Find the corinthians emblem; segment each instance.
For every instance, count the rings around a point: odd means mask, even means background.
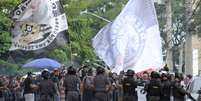
[[[52,29],[51,26],[45,25],[46,24],[42,25],[38,25],[34,23],[24,23],[23,25],[22,23],[22,28],[21,28],[23,33],[22,34],[20,40],[19,38],[19,42],[25,45],[26,45],[36,42],[40,40],[43,40],[45,38],[45,34],[47,36],[51,33]]]
[[[35,50],[43,48],[51,44],[59,33],[65,30],[67,30],[67,24],[66,17],[63,10],[60,8],[62,7],[59,1],[60,0],[24,0],[20,5],[16,7],[16,8],[13,12],[12,18],[14,22],[14,26],[11,30],[12,34],[12,45],[10,49],[11,50],[20,49],[29,51],[30,50]]]
[[[111,43],[114,44],[114,50],[115,51],[119,52],[119,53],[115,55],[117,64],[121,64],[121,61],[125,62],[124,63],[124,67],[128,67],[128,68],[137,62],[137,60],[141,55],[143,51],[145,43],[146,37],[145,38],[146,31],[145,33],[145,28],[143,25],[142,21],[141,21],[136,17],[132,14],[128,14],[123,17],[121,17],[117,20],[115,22],[114,26],[112,26],[112,33],[116,34],[113,36],[117,35],[117,37],[115,37],[111,36],[112,40],[117,40]],[[122,52],[123,52],[126,50],[125,56],[118,55],[121,54],[125,54],[120,52]],[[134,54],[131,56],[129,56],[129,54]],[[125,29],[129,29],[130,30],[125,30]],[[117,45],[115,45],[115,44],[119,44]]]

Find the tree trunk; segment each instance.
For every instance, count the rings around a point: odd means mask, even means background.
[[[182,73],[183,73],[183,68],[184,60],[183,56],[184,58],[184,44],[181,44],[180,48],[179,46],[179,72]]]
[[[190,24],[191,26],[190,19],[191,15],[192,17],[192,2],[194,1],[190,0],[185,0],[185,20],[186,18],[185,22],[185,26],[186,24],[185,29],[186,35],[185,50],[185,73],[188,74],[192,74],[193,72],[192,59],[193,61],[192,54],[192,35],[189,29],[190,29]]]
[[[167,47],[168,45],[167,50],[167,54],[166,61],[167,65],[171,71],[172,69],[173,71],[173,63],[172,48],[172,40],[171,42],[172,36],[172,4],[171,6],[172,0],[166,0],[165,4],[166,6],[166,15],[167,13],[166,18],[166,30],[167,38],[166,36],[167,43]]]

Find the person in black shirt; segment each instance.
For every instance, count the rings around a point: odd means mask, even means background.
[[[54,101],[54,96],[57,92],[56,93],[56,88],[53,81],[50,79],[50,73],[47,71],[43,71],[41,75],[42,75],[43,79],[44,80],[41,80],[39,85],[40,97],[41,98],[40,101]]]
[[[24,93],[25,101],[34,101],[35,100],[34,97],[34,90],[35,86],[33,85],[32,74],[33,73],[29,72],[27,73],[27,77],[24,82]]]
[[[171,89],[172,85],[170,81],[170,77],[169,74],[164,74],[164,72],[161,76],[161,96],[160,94],[161,101],[170,101],[171,91]]]

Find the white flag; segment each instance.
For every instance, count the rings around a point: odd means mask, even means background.
[[[93,46],[97,55],[110,67],[114,70],[113,71],[118,73],[122,70],[132,69],[138,72],[145,70],[149,68],[158,68],[162,66],[162,52],[160,35],[158,23],[156,13],[154,6],[154,2],[151,0],[130,0],[122,11],[112,23],[110,23],[100,30],[98,34],[93,38]]]

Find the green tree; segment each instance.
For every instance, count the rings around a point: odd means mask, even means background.
[[[8,50],[10,46],[11,41],[10,34],[10,28],[12,24],[12,22],[10,18],[9,17],[10,11],[11,13],[11,7],[12,9],[14,5],[15,6],[18,2],[18,0],[1,0],[0,3],[0,47],[1,45],[0,50],[0,56],[7,51],[8,51]]]
[[[47,56],[58,60],[63,63],[70,63],[72,59],[80,64],[85,62],[89,60],[92,61],[96,61],[97,58],[95,54],[91,44],[91,39],[97,34],[100,29],[108,23],[96,17],[86,14],[80,13],[86,10],[89,12],[96,14],[105,18],[111,21],[113,21],[120,12],[128,0],[60,0],[63,4],[67,18],[69,27],[68,32],[70,38],[70,44],[65,45],[64,47],[58,48],[50,52],[46,52],[41,56]],[[9,17],[9,15],[12,10],[22,0],[0,0],[0,54],[7,53],[10,46],[11,38],[10,33],[10,29],[12,22]],[[172,6],[173,14],[172,19],[173,37],[174,45],[178,47],[185,40],[181,39],[184,38],[185,34],[183,35],[184,31],[185,33],[184,14],[185,10],[184,5],[184,0],[172,0]],[[166,22],[164,14],[165,10],[165,5],[156,4],[156,6],[160,27],[161,35],[164,40],[168,36],[165,34],[165,30],[166,26],[165,27]],[[191,18],[193,20],[192,24],[191,29],[193,33],[201,33],[201,11],[200,6],[197,6],[197,11],[196,9]],[[28,59],[33,58],[33,53],[29,53],[31,54],[25,56],[27,57],[23,59],[18,59],[23,63]],[[167,39],[165,43],[168,43]],[[199,1],[197,4],[200,5]],[[165,46],[164,49],[165,51]]]
[[[71,48],[71,52],[67,52],[67,53],[71,53],[71,58],[79,63],[83,63],[88,60],[93,61],[97,60],[96,59],[96,56],[92,47],[91,42],[93,40],[91,40],[102,27],[108,23],[109,22],[104,22],[104,21],[93,16],[85,14],[82,14],[83,11],[87,10],[87,11],[98,15],[106,18],[112,21],[119,13],[124,5],[126,1],[114,0],[64,0],[66,1],[63,0],[65,11],[68,17],[68,21],[69,27],[68,31],[70,35],[70,39],[71,43],[72,44],[68,45],[68,48]]]
[[[69,60],[68,59],[66,54],[63,50],[59,49],[54,49],[56,50],[52,51],[48,54],[49,59],[50,58],[56,59],[65,64],[67,64]]]

